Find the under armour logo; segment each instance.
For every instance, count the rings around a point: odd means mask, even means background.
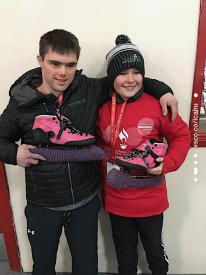
[[[35,231],[33,230],[27,229],[28,235],[29,233],[33,235],[35,234]]]

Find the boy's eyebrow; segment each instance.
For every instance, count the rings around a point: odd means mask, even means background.
[[[52,60],[48,59],[48,62],[53,63],[65,65],[67,66],[68,65],[77,65],[77,62],[75,61],[73,61],[66,63],[61,62],[57,60]]]

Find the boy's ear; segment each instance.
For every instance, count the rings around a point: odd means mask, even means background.
[[[39,55],[37,55],[37,60],[39,64],[40,68],[41,67],[43,60],[41,56]]]

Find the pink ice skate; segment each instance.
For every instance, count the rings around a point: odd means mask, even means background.
[[[54,115],[40,115],[35,118],[32,130],[33,130],[34,141],[36,145],[48,145],[52,146],[52,145],[75,146],[83,146],[93,144],[96,140],[94,136],[88,134],[76,129],[69,120],[69,119],[63,116],[59,117]]]
[[[166,145],[164,142],[155,140],[153,139],[149,139],[151,140],[147,140],[139,146],[137,148],[133,149],[127,154],[122,157],[117,157],[115,161],[119,165],[126,168],[133,168],[142,170],[146,170],[151,169],[159,165],[159,164],[156,160],[156,158],[164,156],[166,152]]]

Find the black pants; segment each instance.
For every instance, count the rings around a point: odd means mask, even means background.
[[[117,256],[118,266],[119,264],[118,270],[120,275],[136,275],[137,271],[138,257],[138,235],[139,235],[146,254],[148,264],[151,271],[153,275],[163,275],[167,274],[168,268],[168,260],[167,256],[164,251],[162,240],[162,236],[163,214],[155,216],[143,218],[130,218],[122,217],[111,214],[110,213],[110,217],[114,242]]]
[[[32,251],[33,263],[33,275],[56,275],[55,268],[57,252],[60,237],[62,232],[62,228],[64,228],[66,238],[71,252],[72,260],[72,271],[73,275],[97,275],[98,271],[97,241],[98,223],[98,215],[101,205],[98,196],[97,196],[85,205],[77,209],[65,212],[61,211],[56,211],[28,204],[25,209],[25,213],[27,220],[27,232]]]

